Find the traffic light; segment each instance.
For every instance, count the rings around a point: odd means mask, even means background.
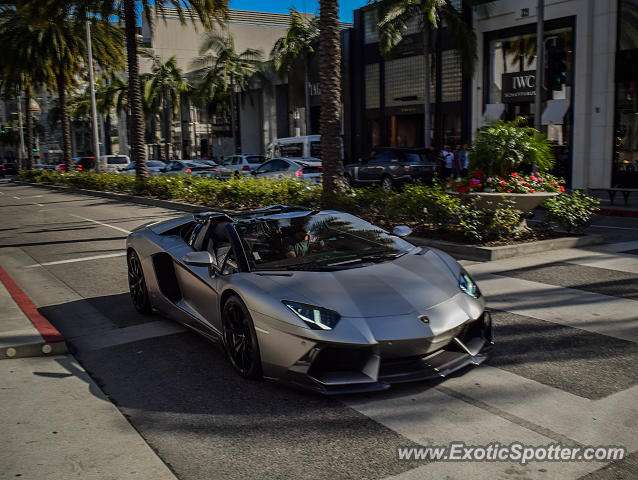
[[[567,82],[567,67],[566,62],[567,56],[563,40],[559,37],[548,47],[547,54],[548,67],[547,72],[547,86],[549,90],[560,91]]]

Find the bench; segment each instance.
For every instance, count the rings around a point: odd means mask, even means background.
[[[627,206],[628,202],[629,195],[633,192],[638,192],[638,188],[632,188],[615,187],[611,188],[601,189],[607,191],[610,198],[611,205],[613,205],[615,196],[617,192],[621,192],[623,196],[625,206]]]

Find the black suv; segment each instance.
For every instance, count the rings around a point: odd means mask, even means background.
[[[436,176],[439,165],[433,152],[424,149],[391,147],[378,147],[373,150],[371,157],[359,163],[344,165],[344,180],[347,186],[378,184],[385,190],[390,190],[394,187],[417,180],[431,182]]]

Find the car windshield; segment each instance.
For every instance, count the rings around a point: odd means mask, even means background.
[[[123,156],[118,156],[114,157],[108,157],[107,162],[109,164],[116,164],[121,165],[128,164],[129,162],[127,158]]]
[[[262,156],[247,156],[246,159],[249,164],[259,164],[263,162],[264,161],[264,157]]]
[[[333,212],[324,212],[292,217],[285,215],[275,215],[235,225],[245,251],[251,270],[334,270],[359,266],[365,263],[390,260],[402,255],[415,247],[407,241],[387,233],[367,222],[349,214]]]
[[[151,160],[147,161],[147,166],[150,167],[156,168],[157,167],[161,168],[165,167],[165,164],[163,162],[159,161],[154,161]],[[133,166],[134,168],[134,165]]]

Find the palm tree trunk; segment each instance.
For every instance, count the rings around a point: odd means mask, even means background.
[[[168,161],[170,158],[171,132],[170,117],[170,108],[173,108],[169,104],[168,98],[166,93],[165,105],[163,115],[164,117],[163,121],[164,131],[163,133],[165,141],[165,152],[164,156]]]
[[[71,135],[70,128],[70,118],[68,108],[66,101],[66,91],[64,77],[62,73],[57,74],[57,87],[60,106],[62,129],[63,151],[63,162],[65,167],[65,171],[70,172],[72,169]]]
[[[305,56],[305,77],[304,81],[305,87],[305,98],[306,120],[306,135],[311,135],[311,123],[310,100],[310,94],[309,71],[309,57],[307,53]]]
[[[124,0],[125,31],[127,52],[128,79],[129,87],[129,106],[131,113],[131,137],[132,154],[136,170],[136,176],[138,180],[144,180],[146,176],[146,155],[144,141],[144,116],[142,107],[142,103],[137,52],[137,42],[135,0]]]
[[[432,136],[431,100],[431,66],[430,57],[431,35],[431,28],[429,25],[429,19],[425,16],[422,21],[424,25],[423,36],[423,46],[425,67],[424,70],[425,82],[424,105],[424,148],[431,148],[432,144],[431,140]]]
[[[341,52],[338,9],[338,0],[320,0],[320,81],[321,99],[320,126],[323,172],[323,189],[322,202],[325,206],[329,206],[335,194],[345,191],[343,180],[343,166],[341,158],[341,141],[340,137],[341,119]]]
[[[27,152],[27,163],[26,167],[28,171],[33,169],[33,147],[32,143],[33,139],[33,126],[32,117],[30,113],[31,90],[28,86],[25,90],[25,104],[26,126],[26,140],[25,145]]]
[[[105,134],[104,137],[105,155],[112,155],[112,141],[110,133],[111,131],[111,119],[110,112],[107,112],[103,117],[104,130]]]

